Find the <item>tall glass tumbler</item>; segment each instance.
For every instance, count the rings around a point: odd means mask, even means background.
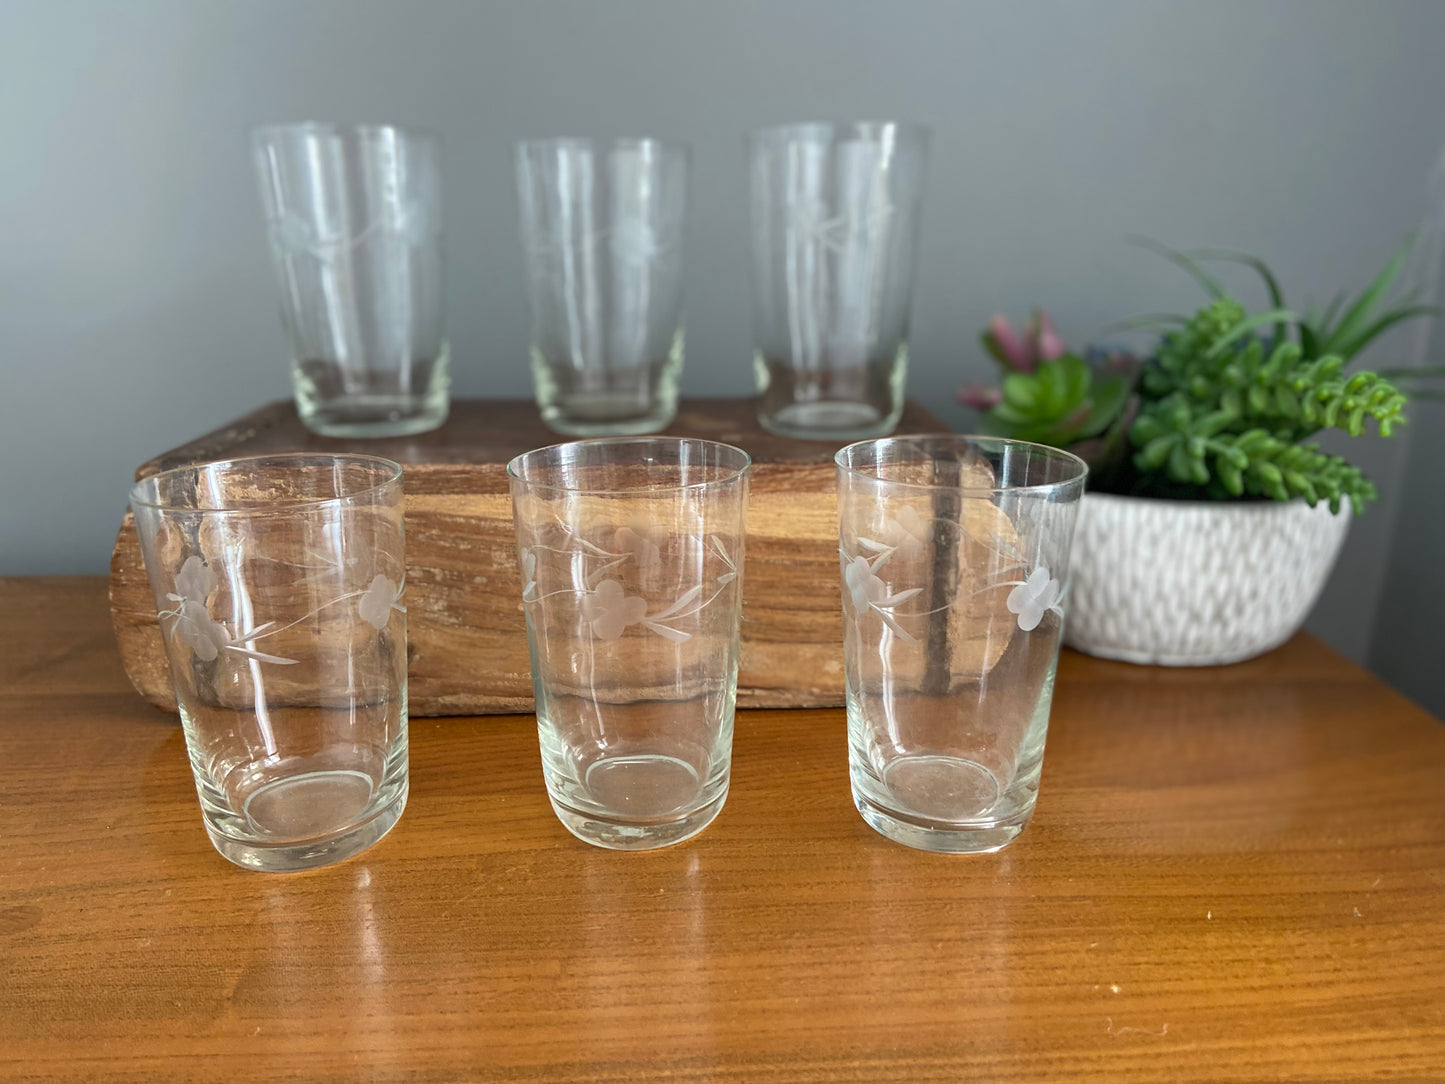
[[[853,440],[892,432],[903,409],[908,353],[907,345],[922,193],[930,133],[921,126],[885,122],[792,125],[756,131],[749,140],[752,221],[754,358],[761,425],[777,434],[804,439]]]
[[[687,146],[653,139],[628,139],[604,144],[576,138],[522,142],[515,151],[521,235],[527,269],[532,321],[531,361],[538,405],[545,424],[560,433],[577,436],[630,435],[663,430],[674,418],[684,351],[682,311],[682,250],[689,166]]]
[[[885,836],[911,847],[940,852],[987,852],[1004,847],[1025,828],[1035,807],[1062,631],[1074,524],[1087,470],[1081,459],[1056,449],[1009,440],[946,435],[900,437],[852,444],[837,453],[847,709],[853,800],[866,822]]]
[[[702,440],[666,438],[575,442],[525,453],[509,465],[543,769],[553,808],[566,828],[588,843],[615,849],[648,849],[679,842],[703,830],[720,812],[728,791],[738,659],[749,457],[737,448]]]
[[[292,374],[298,413],[310,430],[335,437],[384,437],[421,433],[443,424],[449,407],[449,348],[444,335],[439,144],[432,135],[388,126],[348,126],[310,123],[261,128],[252,134],[253,152],[280,295],[282,324],[292,352]]]
[[[361,455],[285,455],[242,459],[177,468],[143,479],[131,491],[131,503],[153,592],[206,831],[219,853],[240,866],[267,871],[301,870],[342,860],[380,840],[401,817],[408,791],[407,665],[401,468],[392,461]]]

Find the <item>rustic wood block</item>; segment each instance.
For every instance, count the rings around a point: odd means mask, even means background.
[[[532,402],[460,399],[443,428],[416,437],[355,441],[320,437],[304,429],[290,401],[270,404],[204,437],[158,456],[137,469],[137,478],[183,464],[265,453],[362,451],[400,461],[405,469],[410,710],[417,716],[531,711],[531,684],[506,465],[515,454],[563,440],[543,425]],[[834,706],[843,703],[842,638],[833,443],[788,440],[760,429],[751,399],[685,400],[669,433],[717,440],[744,448],[754,459],[749,510],[738,703],[740,707]],[[174,712],[175,700],[133,519],[127,511],[113,553],[110,582],[111,615],[125,670],[138,691],[153,704]],[[899,432],[937,432],[944,427],[932,414],[910,402],[900,423]]]

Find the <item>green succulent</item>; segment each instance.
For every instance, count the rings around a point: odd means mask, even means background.
[[[1131,389],[1129,377],[1123,373],[1108,375],[1098,373],[1078,356],[1066,354],[1041,364],[1033,373],[1009,372],[1002,381],[1002,401],[986,415],[985,424],[993,433],[1033,442],[1066,447],[1078,441],[1100,436],[1119,416]]]
[[[1184,328],[1163,338],[1156,360],[1143,374],[1141,385],[1145,399],[1128,435],[1134,448],[1132,492],[1151,492],[1150,479],[1160,479],[1175,486],[1197,487],[1199,497],[1267,497],[1282,501],[1300,497],[1312,505],[1323,499],[1336,511],[1347,496],[1357,511],[1377,496],[1373,484],[1355,467],[1305,441],[1327,427],[1361,436],[1371,418],[1385,437],[1402,421],[1405,396],[1383,377],[1364,371],[1346,375],[1343,357],[1330,356],[1304,361],[1299,345],[1286,341],[1271,345],[1240,330],[1252,322],[1238,302],[1225,295],[1199,311]]]
[[[1115,364],[1092,363],[1068,353],[1041,362],[1039,350],[1017,361],[998,330],[991,351],[1008,370],[997,393],[970,388],[963,401],[992,406],[984,416],[985,429],[996,434],[1069,448],[1091,461],[1091,487],[1118,493],[1186,499],[1302,499],[1312,505],[1324,500],[1336,511],[1347,497],[1358,512],[1377,496],[1375,487],[1356,466],[1319,448],[1312,438],[1327,428],[1362,436],[1372,422],[1383,437],[1403,422],[1407,398],[1391,378],[1418,380],[1444,374],[1426,370],[1385,373],[1345,370],[1350,359],[1383,332],[1403,321],[1442,313],[1438,307],[1406,301],[1393,307],[1382,307],[1409,256],[1408,242],[1354,300],[1338,299],[1321,313],[1300,316],[1286,307],[1276,276],[1260,259],[1233,251],[1207,250],[1186,253],[1142,241],[1196,277],[1212,300],[1191,316],[1154,316],[1130,321],[1120,327],[1168,326],[1150,360],[1121,369]],[[1250,265],[1262,278],[1272,303],[1266,311],[1250,314],[1201,264],[1215,259]],[[1056,350],[1064,350],[1051,326],[1040,320]]]

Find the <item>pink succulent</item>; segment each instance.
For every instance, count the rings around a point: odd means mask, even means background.
[[[987,411],[1000,404],[1003,399],[1002,389],[995,387],[991,387],[976,382],[967,385],[957,391],[956,395],[959,402],[968,407],[982,412]]]
[[[1008,370],[1032,374],[1041,363],[1050,361],[1064,354],[1066,350],[1049,316],[1042,308],[1038,308],[1019,334],[1002,315],[994,315],[982,337],[986,349]]]

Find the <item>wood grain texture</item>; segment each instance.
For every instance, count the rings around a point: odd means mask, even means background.
[[[732,793],[719,819],[695,841],[658,853],[622,854],[591,849],[566,834],[547,807],[531,718],[419,720],[412,725],[412,800],[397,829],[376,848],[339,867],[290,877],[245,873],[217,857],[203,833],[178,726],[131,695],[108,634],[102,581],[0,581],[0,1078],[26,1080],[780,1081],[1441,1081],[1445,1065],[1445,727],[1307,636],[1251,663],[1215,670],[1160,671],[1064,655],[1037,817],[1020,839],[1000,855],[950,858],[892,846],[863,825],[848,796],[842,711],[744,712],[738,720]]]
[[[531,402],[457,400],[443,428],[415,437],[356,442],[320,437],[304,429],[291,403],[276,403],[140,466],[137,477],[192,462],[274,452],[358,450],[395,459],[405,466],[410,694],[413,716],[531,711],[531,684],[505,465],[516,454],[562,440],[544,426]],[[752,399],[684,400],[669,434],[702,437],[741,446],[753,456],[738,699],[743,707],[825,706],[843,703],[834,454],[837,444],[796,441],[769,434],[758,426]],[[175,701],[133,520],[128,511],[118,534],[111,565],[112,621],[124,666],[137,690],[152,703],[174,712]],[[916,404],[907,405],[898,432],[940,431],[943,424]]]

